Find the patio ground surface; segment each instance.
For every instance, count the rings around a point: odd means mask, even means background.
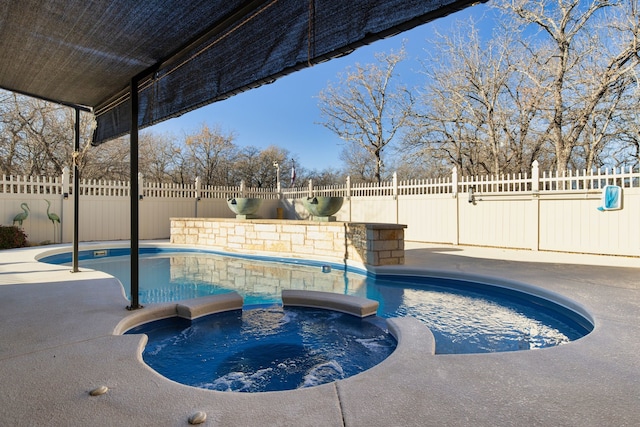
[[[372,369],[348,379],[303,390],[250,394],[217,392],[188,387],[163,378],[141,362],[140,354],[146,339],[141,335],[113,335],[117,323],[130,314],[120,283],[101,272],[69,273],[69,267],[43,264],[35,261],[35,255],[52,247],[0,251],[0,425],[68,426],[83,425],[133,426],[187,426],[189,417],[197,411],[206,412],[209,426],[634,426],[640,421],[640,259],[441,245],[406,243],[406,266],[385,268],[390,271],[484,278],[492,277],[501,282],[532,285],[569,298],[593,317],[596,329],[582,339],[555,348],[505,353],[458,355],[429,355],[421,343],[406,339],[423,334],[413,323],[402,326],[398,353]],[[104,384],[110,391],[94,398],[87,392]]]

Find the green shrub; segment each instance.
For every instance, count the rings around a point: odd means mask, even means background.
[[[25,247],[28,245],[27,240],[27,236],[22,229],[15,226],[0,226],[0,249],[9,249],[14,248]]]

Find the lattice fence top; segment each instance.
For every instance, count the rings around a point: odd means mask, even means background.
[[[3,175],[0,185],[0,192],[6,194],[62,194],[62,184],[61,177],[41,177],[11,176]]]
[[[491,194],[573,192],[600,190],[607,185],[618,185],[624,188],[640,188],[640,171],[634,171],[631,167],[622,169],[608,169],[589,171],[539,172],[535,163],[531,173],[475,176],[458,176],[455,168],[451,176],[431,179],[398,180],[396,173],[391,180],[378,183],[351,183],[349,177],[343,185],[315,186],[311,180],[305,186],[280,188],[254,188],[241,186],[201,186],[199,180],[192,184],[160,183],[148,182],[139,176],[140,195],[145,197],[166,198],[190,198],[213,199],[240,197],[253,197],[267,199],[276,199],[281,197],[293,199],[315,196],[363,197],[438,194],[454,194],[472,190],[478,193]],[[67,169],[61,177],[2,176],[0,183],[0,194],[22,194],[67,195],[73,193],[73,186],[70,181]],[[86,196],[129,197],[130,189],[129,181],[82,180],[79,185],[80,194]]]

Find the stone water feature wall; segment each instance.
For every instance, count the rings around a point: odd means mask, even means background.
[[[211,218],[171,218],[171,243],[201,246],[220,251],[283,256],[289,257],[327,259],[336,262],[345,261],[372,266],[395,265],[404,264],[404,225],[393,224],[332,222],[325,222],[290,220],[246,220]]]

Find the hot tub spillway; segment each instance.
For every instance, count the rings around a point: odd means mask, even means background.
[[[225,303],[218,303],[215,296],[178,303],[177,317],[147,323],[130,329],[127,333],[146,333],[149,339],[142,357],[147,364],[169,379],[188,385],[220,391],[256,392],[286,390],[315,386],[349,377],[378,364],[395,350],[397,342],[386,330],[386,321],[376,316],[377,301],[352,296],[312,291],[283,291],[283,306],[250,306],[238,310],[238,294],[232,293],[219,296]]]

